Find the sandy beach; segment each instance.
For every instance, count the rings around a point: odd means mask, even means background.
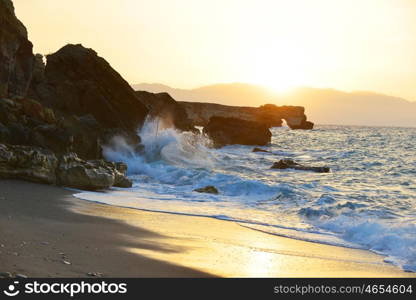
[[[301,241],[275,236],[245,228],[236,223],[201,217],[193,217],[163,213],[158,213],[108,206],[80,200],[73,197],[71,191],[59,187],[9,180],[0,180],[0,272],[9,272],[13,274],[23,274],[29,277],[87,277],[89,273],[96,273],[104,277],[209,277],[213,276],[226,277],[415,277],[415,273],[407,273],[394,266],[383,262],[383,257],[370,252]]]

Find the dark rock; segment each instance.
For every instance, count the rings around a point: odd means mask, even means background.
[[[194,190],[195,192],[204,193],[217,194],[219,193],[216,187],[212,186],[207,186],[205,187],[199,188]]]
[[[149,109],[149,115],[153,117],[157,117],[161,119],[163,123],[162,126],[166,128],[169,127],[173,127],[183,131],[192,131],[196,132],[197,130],[193,125],[192,121],[188,117],[185,108],[174,99],[167,93],[152,93],[144,91],[136,91],[136,94],[140,101],[146,105]]]
[[[13,277],[11,273],[9,272],[0,272],[0,278],[11,278]]]
[[[11,135],[10,137],[10,132],[7,127],[5,127],[1,122],[0,124],[0,143],[10,143],[10,141]]]
[[[206,126],[209,122],[210,118],[214,116],[233,118],[249,121],[253,121],[261,123],[268,127],[281,127],[284,119],[289,126],[297,126],[301,125],[302,121],[306,119],[305,111],[304,107],[298,106],[277,106],[272,104],[268,104],[257,107],[251,107],[229,106],[212,103],[190,102],[179,102],[185,109],[188,117],[195,126]]]
[[[54,183],[81,188],[98,189],[114,185],[128,187],[133,184],[126,176],[126,167],[102,161],[101,145],[116,133],[121,133],[129,138],[133,146],[139,148],[140,139],[136,135],[137,128],[141,126],[148,112],[147,108],[137,97],[130,85],[102,58],[94,51],[78,45],[68,45],[47,57],[47,65],[44,64],[42,54],[33,55],[31,42],[27,38],[26,27],[15,17],[13,3],[9,0],[0,0],[0,178],[13,178],[46,183]]]
[[[115,187],[128,188],[132,187],[133,184],[131,180],[127,178],[127,166],[125,163],[119,162],[115,162],[117,163],[112,163],[114,164],[115,174],[115,180],[114,185]]]
[[[102,127],[109,128],[120,128],[134,131],[141,126],[148,112],[147,107],[139,101],[130,85],[102,58],[98,56],[94,50],[85,48],[81,45],[68,44],[55,53],[47,56],[47,62],[44,74],[46,82],[34,87],[39,98],[46,104],[66,114],[75,114],[79,116],[89,114],[93,115]]]
[[[203,131],[206,134],[212,139],[215,147],[221,147],[227,145],[237,144],[248,145],[265,145],[269,143],[272,135],[268,127],[261,123],[233,118],[212,117]]]
[[[0,97],[6,97],[25,96],[31,81],[34,62],[34,57],[32,51],[33,45],[28,39],[27,31],[23,24],[16,18],[12,1],[8,0],[1,0],[0,3]]]
[[[139,136],[134,132],[126,131],[120,128],[113,128],[109,129],[106,129],[103,134],[103,139],[102,144],[105,145],[113,144],[114,143],[114,139],[115,137],[119,137],[123,139],[125,143],[129,145],[134,148],[139,148],[143,146],[139,143],[141,142],[140,136]]]
[[[85,274],[88,276],[91,277],[102,277],[103,274],[99,272],[89,272]]]
[[[102,158],[101,140],[104,133],[104,131],[92,115],[87,115],[78,117],[76,116],[70,116],[64,119],[60,122],[60,126],[65,129],[66,133],[72,137],[72,151],[76,153],[81,158],[85,160],[98,159]]]
[[[55,115],[52,109],[44,107],[41,103],[32,99],[24,98],[17,98],[15,101],[19,103],[21,106],[21,113],[27,116],[42,122],[50,124],[56,123],[56,120]]]
[[[34,128],[31,132],[31,145],[33,145],[52,150],[54,153],[59,154],[65,153],[70,151],[73,143],[73,137],[65,130],[54,125],[40,125]]]
[[[311,171],[321,173],[326,173],[330,172],[330,168],[328,167],[318,167],[304,166],[296,162],[291,159],[282,159],[277,162],[275,162],[271,168],[274,169],[293,169],[298,170]]]
[[[131,181],[124,176],[126,175],[121,172],[126,168],[121,166],[121,163],[116,164],[111,162],[107,162],[103,160],[95,160],[85,161],[81,159],[74,153],[69,153],[61,157],[57,170],[57,177],[58,183],[62,185],[81,189],[92,190],[106,189],[112,186],[125,187],[131,187]]]
[[[252,152],[259,152],[268,153],[272,153],[270,151],[262,149],[260,148],[256,147],[254,148],[253,148]]]
[[[9,124],[16,123],[24,123],[25,120],[22,117],[23,113],[22,112],[22,105],[13,100],[4,98],[0,98],[0,121],[4,126],[8,126]]]
[[[98,161],[92,161],[86,162],[77,157],[76,153],[68,153],[70,154],[63,155],[59,162],[59,165],[57,169],[58,184],[81,189],[92,190],[105,189],[114,185],[114,173],[110,170],[102,163]]]
[[[16,146],[0,144],[0,178],[15,179],[20,179],[37,182],[52,184],[56,182],[55,170],[58,164],[58,160],[52,152],[41,148],[25,146]]]
[[[305,119],[298,123],[288,123],[288,126],[292,129],[298,129],[309,130],[313,129],[314,125],[314,123],[309,121],[305,121],[307,120]]]

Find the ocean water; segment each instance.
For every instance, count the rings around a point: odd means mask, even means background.
[[[180,133],[172,129],[160,129],[157,121],[147,121],[139,133],[145,146],[145,152],[139,155],[120,138],[116,138],[111,145],[104,149],[105,156],[110,160],[127,162],[130,176],[135,185],[130,189],[114,189],[109,192],[82,192],[74,195],[79,198],[118,206],[191,215],[207,216],[220,219],[237,221],[240,225],[273,234],[315,242],[370,250],[385,255],[386,261],[397,265],[408,271],[416,271],[416,128],[394,128],[339,126],[318,126],[312,131],[293,131],[285,127],[272,129],[272,143],[264,148],[272,153],[252,153],[253,146],[232,145],[219,149],[210,149],[210,141],[205,136],[188,133]],[[304,171],[270,169],[271,165],[282,158],[291,158],[305,165],[330,166],[331,172],[322,174]],[[212,184],[219,190],[219,195],[197,193],[192,190]]]

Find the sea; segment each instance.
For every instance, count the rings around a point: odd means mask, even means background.
[[[205,135],[186,132],[179,132],[171,128],[161,128],[158,120],[147,120],[139,132],[145,150],[137,152],[120,137],[116,137],[111,145],[104,148],[104,155],[108,160],[125,162],[128,166],[128,174],[135,184],[129,189],[114,188],[106,192],[80,192],[74,195],[82,199],[121,207],[194,216],[203,216],[235,222],[249,228],[271,234],[313,242],[369,250],[385,256],[385,261],[396,265],[409,272],[416,272],[416,128],[404,128],[318,125],[312,130],[291,130],[287,127],[271,128],[272,140],[270,144],[261,148],[270,152],[252,152],[254,146],[232,145],[217,149],[211,148],[211,142]],[[283,170],[271,169],[273,163],[283,158],[290,158],[307,166],[327,166],[331,168],[331,173],[318,173],[287,169]],[[193,190],[210,185],[215,186],[220,194],[210,194],[198,193]]]

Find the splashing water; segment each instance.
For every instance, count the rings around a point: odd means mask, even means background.
[[[129,176],[134,182],[133,189],[115,189],[109,193],[95,193],[87,192],[76,194],[78,198],[126,207],[185,214],[207,216],[221,219],[238,221],[246,226],[274,234],[316,242],[367,249],[387,256],[386,261],[399,265],[407,271],[416,271],[416,157],[414,153],[414,142],[416,138],[416,128],[382,128],[342,126],[318,126],[314,131],[292,131],[285,128],[272,128],[273,137],[271,145],[265,148],[272,153],[252,153],[252,147],[236,145],[217,149],[210,148],[211,142],[205,136],[187,132],[182,133],[159,125],[161,121],[148,119],[139,133],[144,147],[144,151],[138,152],[119,137],[114,139],[110,146],[104,148],[104,155],[108,160],[125,162],[129,167]],[[291,170],[271,170],[270,165],[284,157],[290,157],[302,163],[312,165],[330,165],[331,173],[323,174]],[[213,184],[220,191],[219,195],[199,194],[194,189]]]

